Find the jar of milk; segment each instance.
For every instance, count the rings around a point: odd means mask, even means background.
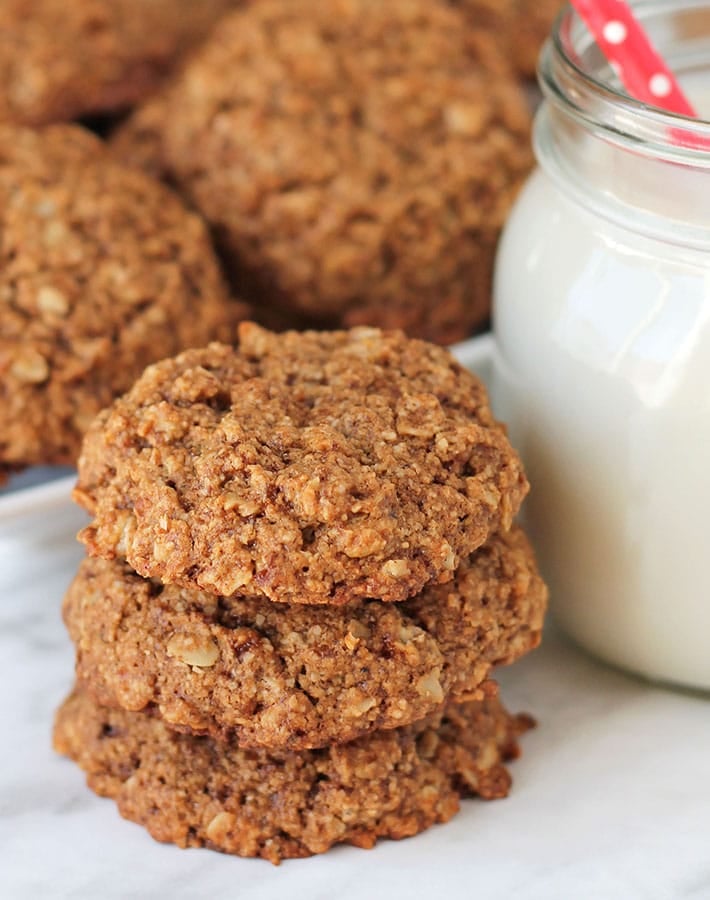
[[[494,308],[496,412],[510,423],[511,436],[522,453],[532,485],[526,519],[552,590],[552,609],[558,622],[580,644],[607,661],[657,680],[710,691],[710,123],[680,118],[629,99],[578,17],[569,11],[562,16],[542,56],[540,74],[545,99],[536,121],[535,143],[539,166],[521,195],[505,231],[498,258]],[[634,7],[700,112],[710,119],[710,0],[657,0]]]

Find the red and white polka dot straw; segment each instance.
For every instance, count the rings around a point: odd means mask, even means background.
[[[590,29],[600,47],[631,96],[649,104],[677,114],[696,118],[697,114],[680,87],[674,75],[652,44],[644,29],[625,0],[570,0],[572,4]]]

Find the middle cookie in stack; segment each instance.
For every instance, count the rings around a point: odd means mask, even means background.
[[[274,335],[250,324],[241,326],[237,350],[217,344],[150,367],[130,392],[98,417],[85,442],[76,497],[95,519],[81,536],[96,559],[85,560],[67,597],[64,616],[77,649],[77,676],[85,699],[66,707],[58,723],[57,745],[97,777],[94,765],[116,767],[116,760],[98,762],[76,735],[94,727],[116,708],[162,719],[162,743],[173,729],[214,739],[213,755],[227,759],[236,745],[298,755],[305,767],[308,751],[370,738],[407,727],[432,715],[457,716],[455,705],[475,701],[465,726],[483,741],[477,705],[493,690],[487,680],[493,666],[511,662],[538,644],[547,594],[523,533],[510,525],[528,488],[518,459],[490,412],[483,386],[443,349],[378,330]],[[230,808],[231,834],[216,841],[193,803],[190,843],[206,842],[246,855],[282,856],[290,853],[242,843]],[[487,753],[491,764],[504,755],[515,729],[501,711],[502,737]],[[302,853],[325,848],[291,833]],[[368,836],[397,833],[381,822],[370,827]],[[119,731],[148,728],[129,716]],[[160,826],[152,832],[176,841],[175,831]],[[462,779],[454,764],[449,789]],[[148,822],[130,806],[127,815]],[[221,812],[211,804],[210,821]]]

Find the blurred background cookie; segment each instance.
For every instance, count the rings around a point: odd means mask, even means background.
[[[0,473],[35,464],[75,463],[84,431],[99,410],[130,385],[148,363],[187,347],[203,344],[213,338],[229,339],[243,308],[231,303],[204,225],[168,188],[138,171],[116,164],[97,138],[76,125],[57,125],[38,130],[7,125],[0,127],[0,428]]]
[[[209,221],[241,293],[267,306],[319,320],[324,326],[367,324],[403,328],[410,334],[445,343],[461,339],[486,321],[489,312],[492,262],[498,235],[519,184],[530,166],[529,113],[514,74],[489,33],[468,31],[461,13],[440,0],[393,0],[385,5],[364,0],[263,0],[226,17],[163,95],[135,116],[116,139],[115,152],[172,180]]]
[[[482,30],[492,35],[506,54],[517,72],[526,79],[534,79],[536,71],[538,57],[543,44],[550,32],[556,16],[564,5],[562,0],[449,0],[463,12],[474,31]]]
[[[3,0],[0,4],[0,33],[3,37],[0,58],[0,120],[34,125],[71,120],[85,116],[124,110],[144,97],[160,83],[182,52],[206,34],[222,12],[239,4],[239,0]]]

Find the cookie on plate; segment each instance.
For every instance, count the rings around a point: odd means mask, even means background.
[[[222,13],[239,4],[237,0],[70,0],[3,0],[0,4],[0,30],[4,49],[0,57],[0,121],[36,125],[67,121],[84,116],[123,110],[142,99],[162,81],[182,52],[205,35]]]
[[[351,740],[371,731],[407,725],[438,709],[446,699],[460,701],[475,697],[493,666],[513,662],[539,644],[547,591],[537,572],[531,548],[519,528],[504,536],[497,536],[461,564],[452,583],[425,587],[420,595],[398,605],[366,600],[339,607],[274,604],[265,599],[228,599],[148,581],[132,573],[125,563],[88,559],[82,565],[66,597],[63,616],[77,651],[77,677],[83,688],[102,705],[137,711],[154,704],[166,723],[217,737],[232,736],[243,746],[302,749]]]
[[[538,57],[542,46],[552,28],[556,15],[561,11],[563,4],[561,0],[499,0],[449,0],[463,12],[475,31],[482,30],[494,36],[518,72],[525,78],[531,79],[535,77]]]
[[[468,34],[462,15],[441,0],[299,0],[263,0],[230,14],[161,97],[138,114],[116,138],[115,152],[173,180],[212,224],[242,294],[258,302],[312,317],[332,327],[366,324],[402,330],[444,344],[462,339],[489,317],[493,250],[512,200],[531,164],[528,109],[514,75],[490,34]]]
[[[53,739],[56,750],[74,760],[86,773],[89,787],[99,795],[114,798],[123,817],[145,826],[155,839],[185,847],[205,846],[241,856],[265,858],[273,863],[323,852],[339,842],[370,849],[378,838],[405,838],[438,823],[448,821],[459,810],[460,798],[477,794],[487,800],[507,796],[511,779],[503,763],[518,755],[517,738],[532,724],[528,716],[511,716],[494,697],[483,702],[448,706],[443,712],[406,728],[377,732],[356,742],[313,751],[279,753],[241,749],[235,744],[173,732],[158,718],[147,714],[103,709],[80,690],[69,697],[58,712]]]
[[[35,464],[75,464],[84,432],[97,412],[127,388],[149,362],[215,338],[230,339],[243,308],[230,302],[204,223],[165,187],[141,173],[116,164],[96,137],[74,125],[58,125],[39,130],[7,125],[0,126],[0,430],[0,474]]]
[[[508,530],[528,488],[524,473],[502,427],[492,416],[483,384],[444,349],[392,332],[360,327],[350,331],[273,334],[251,323],[240,325],[238,348],[215,344],[151,366],[129,391],[96,419],[84,443],[75,498],[94,519],[79,535],[93,556],[124,558],[142,576],[223,595],[262,596],[281,602],[341,604],[362,597],[398,602],[418,592],[428,581],[451,581],[461,559],[483,544],[496,530]]]

